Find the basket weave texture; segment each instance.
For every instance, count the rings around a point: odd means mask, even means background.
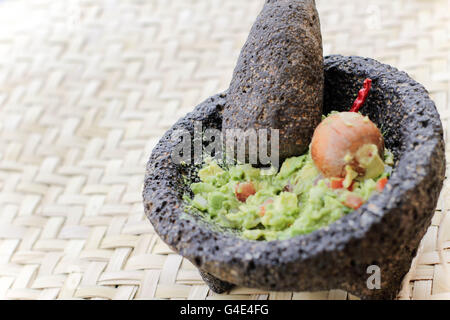
[[[226,294],[218,295],[209,290],[192,264],[173,252],[158,238],[143,213],[141,194],[145,164],[153,147],[164,132],[178,119],[207,97],[227,88],[240,50],[262,5],[263,0],[172,0],[126,1],[102,0],[32,1],[0,1],[0,299],[328,299],[358,299],[340,290],[321,292],[268,292],[238,287]],[[450,109],[450,0],[332,0],[316,0],[321,17],[325,54],[337,53],[372,57],[406,71],[429,90],[440,112],[448,142]],[[449,186],[445,185],[433,222],[424,238],[399,295],[399,299],[450,299],[450,253]]]

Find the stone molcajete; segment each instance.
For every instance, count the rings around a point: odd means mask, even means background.
[[[202,121],[203,127],[222,129],[226,109],[238,101],[232,83],[229,90],[208,99],[179,121],[164,135],[155,148],[148,162],[143,193],[145,211],[159,236],[174,250],[188,259],[198,267],[204,279],[215,292],[223,292],[235,285],[278,291],[312,291],[334,289],[342,289],[362,298],[379,299],[395,298],[420,242],[430,223],[444,179],[445,165],[443,131],[439,115],[425,88],[410,78],[406,73],[368,58],[334,55],[324,58],[324,73],[323,113],[327,114],[332,110],[347,111],[364,80],[371,77],[373,84],[372,91],[362,111],[383,131],[386,147],[392,151],[396,159],[393,173],[382,193],[375,195],[359,208],[327,227],[308,234],[281,241],[260,242],[241,239],[229,230],[224,230],[203,220],[198,216],[185,213],[183,195],[190,192],[189,184],[197,179],[198,166],[176,164],[171,157],[172,151],[178,142],[172,140],[172,133],[183,128],[193,134],[195,122]],[[372,265],[379,266],[381,273],[381,289],[369,289],[367,285],[367,268]],[[272,93],[281,97],[287,86],[280,86]],[[287,1],[268,1],[265,6],[289,3]],[[280,23],[268,19],[267,24]],[[296,4],[304,1],[288,1]]]

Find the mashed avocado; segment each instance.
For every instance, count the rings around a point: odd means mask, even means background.
[[[345,179],[323,178],[314,164],[311,158],[310,152],[304,155],[287,159],[277,174],[267,174],[267,170],[257,169],[248,164],[231,166],[226,169],[222,168],[214,161],[208,161],[198,173],[201,182],[191,184],[191,189],[194,195],[193,199],[187,198],[188,206],[201,211],[205,218],[222,226],[239,230],[244,238],[255,240],[268,240],[285,239],[310,232],[326,226],[359,207],[375,192],[382,190],[391,171],[392,159],[392,154],[387,150],[380,169],[380,159],[367,159],[369,175],[357,180],[350,170]]]

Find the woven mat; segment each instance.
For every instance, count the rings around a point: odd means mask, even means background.
[[[172,252],[157,236],[144,216],[141,195],[144,167],[154,145],[165,130],[203,99],[227,87],[240,49],[262,4],[262,0],[153,0],[143,1],[121,0],[12,1],[0,1],[0,298],[9,299],[165,299],[356,299],[342,290],[310,293],[280,293],[238,288],[222,296],[210,292],[191,263]],[[407,71],[428,88],[441,114],[448,135],[450,108],[450,31],[450,0],[317,0],[322,20],[325,53],[353,54],[373,57]],[[444,250],[450,248],[450,218],[443,220],[449,188],[445,188],[437,212],[408,275],[400,299],[450,298],[450,275],[441,261],[450,262],[450,256]]]

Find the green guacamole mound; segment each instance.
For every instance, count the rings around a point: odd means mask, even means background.
[[[191,184],[191,189],[194,195],[193,199],[186,197],[187,207],[200,211],[205,218],[224,227],[236,229],[245,238],[253,240],[281,240],[308,233],[328,225],[354,210],[345,204],[349,196],[360,199],[364,202],[377,191],[377,183],[380,179],[389,177],[392,168],[386,163],[392,164],[392,154],[386,150],[384,172],[376,178],[355,182],[352,191],[344,188],[332,189],[330,185],[330,180],[322,177],[313,162],[310,153],[285,160],[278,173],[265,169],[257,169],[248,164],[231,166],[226,169],[222,168],[214,161],[208,161],[199,172],[200,182]],[[251,182],[255,193],[247,198],[245,202],[239,201],[235,192],[237,184]]]

